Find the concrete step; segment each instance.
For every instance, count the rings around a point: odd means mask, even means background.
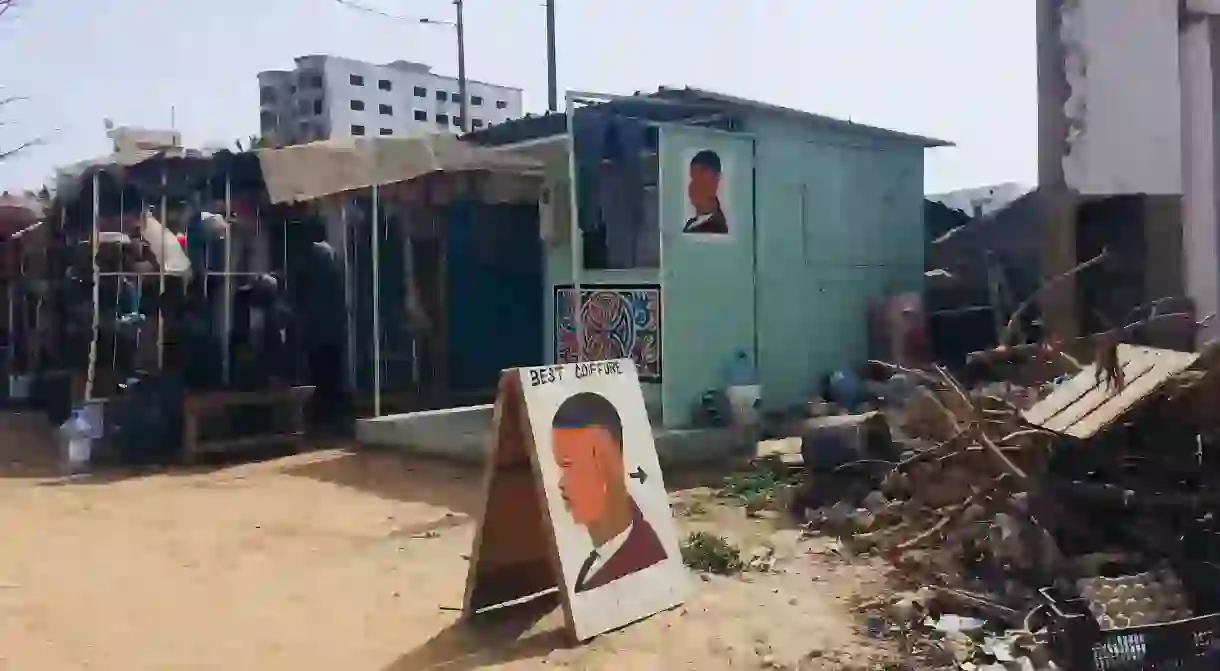
[[[407,453],[469,463],[482,464],[486,451],[494,405],[474,406],[416,412],[357,420],[356,427],[357,441],[361,446],[402,450]],[[653,434],[661,465],[687,467],[713,463],[749,453],[750,448],[731,429],[712,428],[680,430],[654,429]]]

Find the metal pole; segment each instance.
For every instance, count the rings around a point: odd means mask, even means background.
[[[547,61],[548,71],[548,111],[553,112],[558,112],[557,62],[556,49],[556,29],[555,0],[546,0]]]
[[[8,308],[7,320],[8,324],[7,346],[8,356],[7,367],[10,374],[16,371],[16,335],[15,302],[17,297],[16,284],[19,280],[8,279],[6,288]],[[20,278],[24,276],[24,253],[18,248],[22,245],[19,242],[11,248],[4,250],[9,253],[14,250],[18,252],[18,261],[19,271],[17,277]]]
[[[136,326],[135,335],[135,348],[133,354],[133,364],[139,368],[142,358],[141,340],[142,330],[142,324]],[[139,222],[141,237],[147,228],[147,218],[149,214],[147,202],[141,196],[140,207],[140,218]],[[136,277],[137,285],[137,311],[142,313],[144,282],[145,278],[143,273]]]
[[[372,315],[373,351],[374,417],[379,417],[381,413],[381,339],[379,309],[379,244],[380,240],[379,201],[378,184],[372,184],[372,209],[371,244],[372,262],[371,266],[372,282]]]
[[[119,348],[119,337],[117,320],[119,316],[120,300],[122,292],[122,279],[117,279],[113,307],[113,313],[116,323],[112,335],[112,351],[111,370],[113,375],[117,368],[117,352]],[[125,211],[125,189],[120,185],[120,202],[119,213],[120,231],[124,230],[123,219]],[[124,266],[125,249],[120,249],[118,270],[122,274]],[[98,275],[100,281],[100,272]]]
[[[166,245],[166,237],[173,234],[169,226],[167,210],[168,205],[167,200],[168,169],[167,163],[163,170],[161,182],[160,221],[162,232],[160,243],[161,251],[160,261],[158,265],[159,293],[157,303],[157,362],[159,371],[164,370],[164,313],[163,306],[165,301],[166,285],[165,266],[167,258]],[[199,269],[192,269],[193,273],[198,273]]]
[[[569,235],[574,301],[574,318],[577,337],[576,355],[578,363],[584,360],[584,332],[583,305],[580,279],[583,256],[582,234],[579,225],[579,196],[577,180],[577,168],[575,156],[574,118],[575,114],[575,100],[570,91],[566,97],[566,121],[568,132],[568,146],[567,151],[568,159],[570,218],[571,230]]]
[[[205,266],[203,273],[204,282],[202,287],[204,299],[208,307],[209,317],[209,324],[214,324],[214,313],[208,300],[209,294],[209,283],[211,269],[210,265],[211,255],[211,243],[210,236],[204,235],[203,255]],[[204,195],[197,190],[194,195],[201,224],[200,228],[202,232]],[[208,205],[208,210],[216,209],[210,206],[214,203],[213,187],[211,177],[206,180],[206,189]],[[188,224],[188,235],[189,233],[189,222]]]
[[[340,212],[343,252],[344,282],[346,341],[346,353],[347,377],[349,388],[355,388],[356,382],[356,366],[354,346],[356,342],[354,316],[354,291],[351,268],[348,213],[347,206],[348,200],[346,196],[340,196]]]
[[[232,239],[235,234],[235,227],[232,220],[231,174],[226,171],[225,180],[225,217],[226,225],[224,244],[224,273],[223,282],[224,292],[222,308],[223,336],[222,346],[223,358],[223,379],[227,385],[231,380],[231,365],[230,361],[233,318],[232,263]]]
[[[30,341],[31,332],[29,312],[30,292],[24,291],[21,295],[21,312],[19,323],[25,345],[21,364],[30,363],[32,347]],[[19,277],[25,277],[26,268],[25,263],[24,245],[21,244],[19,266]],[[36,336],[38,327],[37,314],[41,307],[41,300],[36,298],[35,303],[34,333]],[[19,369],[15,369],[14,372],[24,373],[30,371],[23,364]],[[14,341],[14,357],[16,352]],[[46,269],[44,265],[44,274]]]
[[[97,344],[99,329],[99,268],[97,258],[100,230],[99,173],[95,170],[92,177],[92,217],[90,243],[91,251],[92,297],[92,314],[91,337],[88,354],[88,365],[84,393],[84,401],[92,401],[96,374]]]
[[[456,26],[458,57],[459,92],[461,99],[461,122],[460,127],[463,132],[470,131],[469,104],[465,58],[463,0],[454,0],[456,11]]]

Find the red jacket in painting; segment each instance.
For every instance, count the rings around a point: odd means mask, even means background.
[[[590,569],[599,557],[596,550],[592,551],[583,564],[578,575],[575,588],[576,593],[592,590],[655,565],[666,559],[666,553],[651,525],[646,521],[634,501],[630,501],[632,524],[628,537],[615,553],[593,574],[589,575]]]

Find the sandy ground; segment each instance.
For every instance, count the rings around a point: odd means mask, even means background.
[[[564,668],[585,669],[876,669],[894,658],[883,643],[867,637],[850,611],[852,600],[885,590],[877,565],[863,560],[847,561],[826,550],[828,540],[804,540],[775,521],[747,519],[742,509],[719,504],[707,490],[671,483],[678,510],[683,528],[712,528],[750,549],[767,543],[776,547],[779,573],[692,580],[696,591],[689,604],[580,646],[572,646],[561,632],[558,612],[527,606],[477,626],[458,621],[481,478],[476,471],[382,453],[358,453],[335,449],[250,463],[146,475],[107,476],[68,482],[54,477],[46,459],[31,457],[50,450],[37,434],[20,429],[29,421],[0,416],[0,670],[332,669],[385,671]]]

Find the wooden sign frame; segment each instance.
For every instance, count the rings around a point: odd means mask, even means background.
[[[540,486],[541,475],[519,375],[515,368],[502,372],[498,386],[483,481],[484,503],[473,542],[463,604],[463,616],[468,619],[485,610],[558,590],[566,628],[575,638],[575,629],[570,601],[562,583],[562,573],[550,513]]]

